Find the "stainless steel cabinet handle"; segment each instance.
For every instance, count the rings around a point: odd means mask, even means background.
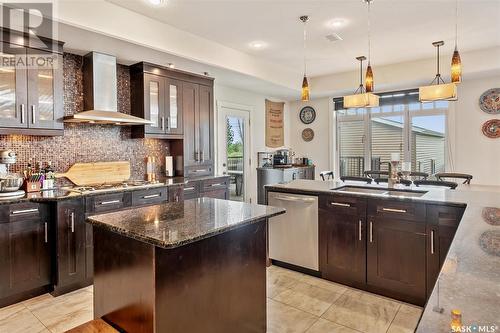
[[[112,200],[110,201],[104,201],[99,204],[102,205],[108,205],[122,202],[119,200]]]
[[[295,202],[299,202],[310,203],[315,201],[315,199],[313,198],[302,198],[290,196],[278,196],[280,197],[275,197],[276,200],[287,201]]]
[[[170,117],[169,115],[166,119],[166,127],[168,131],[170,129],[169,125],[170,127]]]
[[[36,106],[34,105],[32,105],[31,110],[32,120],[32,124],[36,124]]]
[[[373,241],[373,223],[374,222],[370,221],[369,228],[369,240],[371,244]]]
[[[174,199],[174,202],[179,202],[179,197],[177,194]]]
[[[224,185],[223,183],[217,183],[215,184],[210,184],[211,187],[221,186],[225,186]]]
[[[430,246],[431,254],[434,254],[435,250],[434,252],[434,230],[431,230],[431,236],[430,234],[431,239],[430,242]]]
[[[162,196],[158,193],[159,194],[146,195],[141,198],[145,199],[148,199]]]
[[[404,209],[400,209],[386,208],[382,208],[383,211],[390,212],[405,213],[408,211]]]
[[[21,115],[21,123],[23,123],[24,125],[25,121],[25,105],[23,104],[20,105]]]
[[[165,128],[165,118],[163,117],[161,117],[161,129],[164,130]]]
[[[362,221],[360,220],[358,221],[358,225],[359,241],[363,240],[362,239]]]
[[[74,233],[75,229],[75,216],[74,212],[71,212],[70,216],[71,222],[71,232]]]
[[[184,191],[195,190],[195,187],[186,187],[185,186]]]
[[[194,160],[197,161],[198,161],[198,153],[196,150],[194,153]]]
[[[194,173],[201,172],[206,172],[209,170],[205,169],[198,169],[190,171]]]
[[[11,215],[25,214],[28,213],[38,212],[38,208],[32,208],[34,209],[17,210],[11,212]]]
[[[44,238],[46,244],[48,241],[48,225],[46,221],[44,224]]]
[[[341,203],[335,202],[331,202],[331,205],[335,206],[346,207],[351,207],[351,205],[347,203]]]
[[[203,149],[200,153],[200,161],[203,162],[204,160],[204,153]]]

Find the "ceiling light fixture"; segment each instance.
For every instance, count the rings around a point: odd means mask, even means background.
[[[308,82],[306,71],[306,42],[307,38],[306,31],[306,25],[309,19],[310,18],[306,15],[302,16],[299,17],[300,21],[302,21],[304,26],[303,29],[303,46],[304,68],[304,73],[302,85],[301,96],[301,100],[304,101],[309,101],[310,97],[309,83]]]
[[[164,4],[165,2],[165,0],[148,0],[149,3],[154,6],[159,6]]]
[[[169,69],[170,67],[171,69],[175,68],[175,65],[173,63],[169,63],[167,64]]]
[[[455,45],[454,52],[452,57],[451,66],[451,82],[454,83],[460,83],[462,80],[462,67],[460,55],[458,49],[458,0],[456,0],[456,6],[455,15],[456,13],[455,22]]]
[[[250,42],[249,45],[251,48],[259,50],[264,48],[267,47],[267,43],[266,43],[262,41],[252,41],[254,42]]]
[[[455,101],[457,100],[457,88],[455,83],[450,83],[446,84],[442,78],[440,72],[440,55],[439,48],[444,45],[444,41],[438,41],[431,44],[437,48],[437,73],[434,79],[429,86],[424,86],[419,88],[419,102],[429,102],[442,100]]]
[[[364,56],[360,56],[355,58],[360,62],[360,84],[356,91],[355,91],[353,95],[343,96],[343,104],[345,109],[352,108],[362,108],[379,107],[379,96],[372,93],[366,91],[363,85],[363,62],[367,58]]]
[[[371,20],[370,6],[373,0],[365,0],[363,1],[367,4],[368,16],[368,64],[366,73],[365,78],[365,89],[367,93],[373,92],[374,88],[374,78],[372,69],[371,64]]]
[[[336,29],[344,27],[347,23],[347,20],[342,18],[335,18],[331,20],[327,22],[326,21],[326,26],[330,28]]]

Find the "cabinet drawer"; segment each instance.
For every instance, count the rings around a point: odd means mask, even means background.
[[[382,218],[397,219],[411,221],[425,222],[426,217],[426,213],[425,204],[421,203],[404,202],[400,201],[388,200],[370,200],[368,206],[369,204],[368,215],[374,216]]]
[[[218,190],[224,190],[228,188],[229,186],[229,177],[219,177],[221,178],[207,179],[202,181],[201,191],[204,192]]]
[[[211,165],[193,165],[195,166],[186,167],[184,173],[184,177],[197,177],[208,176],[213,175],[213,166]]]
[[[161,187],[157,188],[137,191],[132,192],[132,206],[145,205],[159,203],[167,201],[167,191],[166,187]]]
[[[457,228],[463,215],[465,208],[461,207],[452,206],[436,205],[429,204],[427,207],[427,220],[428,224],[435,225],[442,227],[446,227]]]
[[[106,194],[93,196],[87,198],[87,212],[98,214],[99,213],[107,212],[117,210],[130,206],[130,201],[126,199],[126,195],[131,193],[113,193],[111,194]]]
[[[325,195],[320,197],[319,204],[319,209],[325,209],[329,211],[343,214],[348,215],[357,215],[365,212],[366,206],[366,200],[354,197],[344,196],[340,196],[336,195],[332,196]]]
[[[13,204],[9,206],[9,218],[10,222],[13,222],[21,220],[26,220],[41,219],[41,214],[39,204],[30,202],[23,203]]]
[[[227,190],[225,189],[220,189],[216,190],[208,191],[201,193],[202,198],[203,197],[215,198],[220,199],[227,199]]]
[[[198,198],[199,196],[199,192],[200,182],[198,181],[189,181],[184,185],[183,192],[183,196],[185,200],[189,199]]]

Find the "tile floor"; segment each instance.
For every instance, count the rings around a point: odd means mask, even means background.
[[[273,266],[268,269],[268,333],[275,333],[383,333],[409,333],[414,331],[422,310],[421,308],[312,277]],[[93,319],[92,306],[93,293],[92,286],[55,298],[47,294],[7,307],[0,309],[0,332],[17,333],[56,333],[65,331]]]

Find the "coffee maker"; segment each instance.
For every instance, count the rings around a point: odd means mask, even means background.
[[[273,156],[273,166],[276,167],[280,167],[291,166],[292,162],[292,155],[289,149],[280,149],[275,152]]]

